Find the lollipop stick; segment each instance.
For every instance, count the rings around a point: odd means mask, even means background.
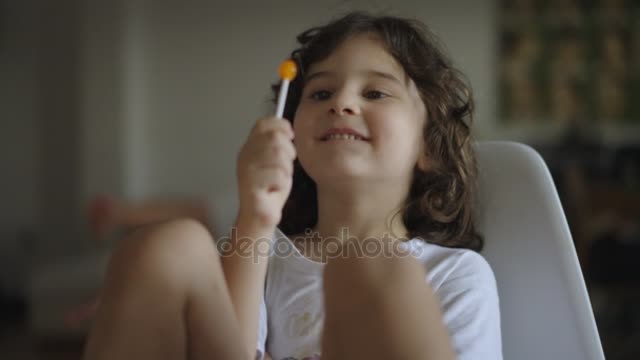
[[[280,87],[276,111],[276,117],[281,118],[283,117],[284,108],[287,96],[288,89],[290,81],[286,79],[283,79]]]

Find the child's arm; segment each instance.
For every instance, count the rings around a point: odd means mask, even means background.
[[[276,227],[280,220],[282,209],[291,189],[295,149],[292,144],[293,132],[289,122],[276,118],[265,118],[258,121],[249,136],[239,155],[237,168],[240,200],[240,208],[230,240],[230,250],[222,255],[222,264],[231,300],[234,306],[243,341],[251,358],[255,357],[260,302],[263,297],[264,284],[272,238]]]
[[[243,339],[251,358],[255,357],[257,338],[257,331],[259,323],[259,304],[262,298],[267,267],[268,254],[270,246],[266,239],[271,239],[275,228],[258,226],[240,215],[232,231],[230,242],[232,249],[221,256],[221,261],[230,297],[235,309],[236,316]]]

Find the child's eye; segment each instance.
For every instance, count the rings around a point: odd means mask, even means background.
[[[366,92],[365,95],[366,98],[371,100],[380,99],[387,97],[388,95],[380,91],[375,90],[371,90]]]
[[[323,90],[319,90],[311,93],[310,98],[314,100],[325,100],[329,98],[331,94],[329,91]]]

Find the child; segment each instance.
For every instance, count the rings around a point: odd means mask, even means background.
[[[96,320],[87,345],[86,359],[134,358],[139,359],[250,359],[256,356],[278,359],[502,359],[496,284],[488,264],[475,251],[483,244],[473,225],[475,162],[469,136],[472,106],[470,91],[429,34],[419,23],[403,19],[352,13],[327,25],[309,30],[299,36],[300,47],[292,53],[300,72],[291,85],[284,116],[288,121],[271,117],[258,120],[238,158],[240,206],[232,236],[216,250],[206,230],[191,221],[176,221],[138,232],[114,253]]]

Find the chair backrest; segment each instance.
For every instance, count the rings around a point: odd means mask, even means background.
[[[500,302],[504,358],[508,360],[572,359],[581,360],[604,359],[602,348],[589,299],[565,216],[549,171],[540,155],[530,147],[518,142],[479,142],[476,147],[479,167],[479,184],[477,224],[485,239],[485,248],[483,254],[493,268],[497,280]]]

